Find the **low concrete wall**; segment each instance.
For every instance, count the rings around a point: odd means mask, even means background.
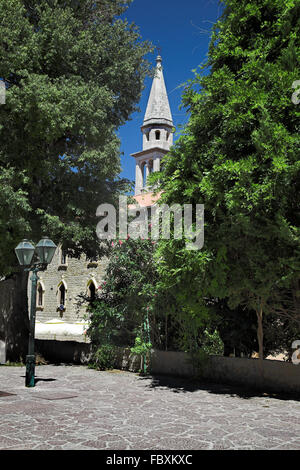
[[[194,368],[188,354],[179,352],[152,350],[151,359],[151,373],[155,375],[169,375],[190,378],[196,377],[204,381],[245,386],[251,389],[261,389],[274,392],[300,392],[300,365],[273,360],[263,360],[263,375],[261,372],[258,359],[237,358],[217,356],[211,356],[203,363],[200,371]],[[58,341],[36,340],[36,350],[48,361],[84,364],[88,363],[91,353],[91,344],[68,341]],[[130,353],[130,348],[120,350],[118,361],[118,368],[135,372],[141,369],[140,357]]]
[[[5,364],[6,362],[6,343],[4,341],[0,340],[0,364]]]
[[[90,343],[85,343],[73,341],[63,341],[36,339],[35,342],[35,351],[43,357],[47,362],[62,363],[87,364],[91,358],[92,346]],[[122,349],[120,348],[117,360],[117,368],[124,370],[128,370],[134,372],[138,372],[140,368],[140,356],[130,353],[130,348],[126,348]]]
[[[258,359],[238,358],[215,356],[210,356],[204,364],[198,374],[199,379],[219,383],[224,383],[246,386],[250,388],[261,389],[276,392],[300,392],[300,364],[299,366],[281,361],[271,360],[263,360],[263,373],[261,373]],[[187,354],[182,352],[170,352],[154,350],[152,356],[152,373],[155,374],[180,376],[181,377],[190,377],[194,376],[198,373],[193,367]]]
[[[87,364],[91,354],[91,345],[88,343],[84,343],[73,341],[65,341],[45,340],[35,339],[35,348],[36,352],[40,354],[46,361],[57,363],[64,363]]]
[[[152,373],[156,374],[167,375],[171,375],[183,377],[191,377],[195,375],[195,371],[192,365],[191,361],[189,357],[186,353],[182,352],[164,351],[156,350],[152,350],[151,361],[151,369]]]

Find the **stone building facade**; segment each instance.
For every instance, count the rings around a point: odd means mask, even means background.
[[[52,340],[75,341],[84,342],[88,341],[85,332],[88,325],[87,312],[87,303],[83,301],[82,296],[87,296],[92,300],[96,293],[104,277],[107,260],[104,258],[94,262],[87,261],[83,255],[80,259],[69,257],[58,247],[51,263],[47,268],[47,270],[39,273],[39,278],[37,286],[37,302],[35,336],[37,339]],[[29,299],[31,294],[31,281],[28,284],[28,293]]]
[[[93,262],[87,261],[83,255],[80,259],[68,258],[59,246],[51,263],[45,272],[39,272],[39,279],[37,289],[37,304],[35,334],[37,340],[89,342],[85,333],[88,324],[87,311],[87,304],[81,302],[81,295],[87,296],[92,300],[103,280],[108,259],[103,259]],[[151,207],[160,195],[153,195],[147,183],[148,175],[153,171],[159,171],[161,159],[169,150],[173,142],[173,123],[162,68],[162,60],[159,55],[156,60],[157,64],[145,115],[141,131],[143,135],[143,146],[142,151],[132,154],[136,161],[135,198],[137,205]],[[28,295],[30,296],[31,284],[29,280],[28,287]]]

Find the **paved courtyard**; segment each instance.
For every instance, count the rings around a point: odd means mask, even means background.
[[[118,450],[186,450],[209,449],[277,449],[300,449],[300,402],[295,398],[253,393],[230,387],[210,384],[196,384],[185,380],[163,377],[141,377],[134,373],[117,371],[99,372],[83,366],[47,365],[36,367],[37,387],[30,389],[25,388],[25,368],[0,366],[0,449],[85,450],[97,449]],[[14,394],[5,396],[4,392]]]

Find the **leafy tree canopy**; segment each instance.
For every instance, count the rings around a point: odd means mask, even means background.
[[[299,277],[300,267],[299,230],[300,159],[299,108],[292,102],[293,84],[299,78],[300,36],[300,4],[293,0],[223,0],[224,12],[214,28],[207,61],[185,87],[183,103],[191,115],[182,136],[165,159],[163,172],[159,176],[164,193],[161,201],[168,203],[203,203],[205,207],[205,242],[202,251],[188,251],[176,239],[161,243],[159,269],[168,285],[177,291],[177,296],[192,315],[207,313],[207,298],[227,298],[231,308],[244,305],[261,315],[272,309],[273,297],[279,288],[288,290],[296,289],[296,296],[300,296]]]
[[[163,350],[171,350],[192,351],[200,348],[213,353],[220,350],[220,340],[214,326],[212,332],[208,331],[211,323],[211,318],[202,319],[189,317],[178,303],[172,289],[166,288],[160,277],[155,260],[157,243],[147,239],[141,239],[134,240],[130,238],[112,244],[107,265],[105,278],[99,287],[96,298],[91,300],[83,296],[83,301],[89,301],[90,323],[88,333],[94,347],[100,347],[104,345],[130,347],[137,353],[152,347]],[[213,319],[217,319],[215,314]]]
[[[56,243],[63,242],[75,257],[83,252],[92,257],[98,248],[95,232],[96,223],[95,214],[97,206],[104,202],[112,202],[119,191],[124,190],[128,182],[119,180],[117,176],[120,170],[119,151],[119,141],[115,132],[137,108],[145,76],[148,72],[148,65],[144,57],[151,48],[149,44],[141,42],[137,27],[119,17],[132,1],[128,0],[3,0],[0,4],[0,76],[6,83],[6,104],[0,107],[0,274],[9,274],[13,269],[16,261],[13,249],[22,238],[28,238],[38,241],[41,235],[47,233]]]

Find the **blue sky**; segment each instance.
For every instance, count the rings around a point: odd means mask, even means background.
[[[156,46],[160,46],[163,60],[163,70],[174,124],[177,129],[174,138],[178,138],[180,130],[179,126],[187,123],[187,116],[184,110],[179,108],[181,102],[182,88],[179,86],[194,76],[192,70],[197,68],[207,57],[208,48],[212,27],[221,14],[222,8],[218,0],[135,0],[124,15],[130,23],[134,22],[139,28],[143,40],[148,40]],[[152,82],[152,78],[146,78],[144,91],[139,105],[141,112],[132,114],[132,119],[119,129],[119,135],[121,142],[121,151],[125,153],[121,158],[122,171],[120,176],[133,180],[135,176],[135,167],[134,158],[129,155],[142,149],[142,135],[140,130],[145,112]],[[155,66],[156,51],[146,58]]]

